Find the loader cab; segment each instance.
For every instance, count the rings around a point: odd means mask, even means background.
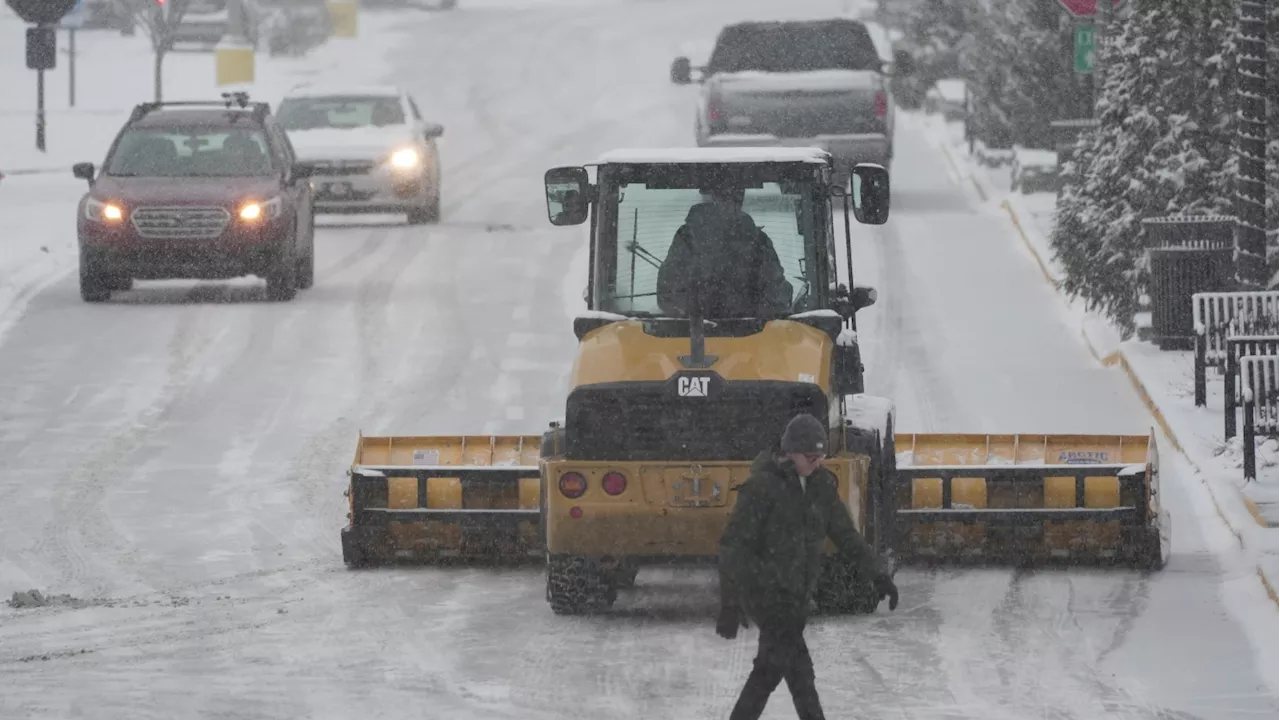
[[[588,224],[591,253],[586,301],[593,314],[574,323],[578,336],[615,319],[646,318],[647,325],[686,337],[694,331],[693,314],[715,321],[713,332],[745,332],[770,320],[798,316],[838,333],[842,325],[853,326],[856,311],[875,303],[874,289],[852,285],[852,263],[839,267],[833,201],[843,205],[846,259],[849,251],[849,213],[865,225],[885,223],[889,208],[889,174],[879,165],[858,165],[851,186],[833,182],[831,157],[824,151],[808,148],[692,149],[615,151],[599,158],[593,184],[586,167],[560,167],[547,171],[545,181],[549,220],[556,226]],[[763,235],[754,237],[740,222],[718,248],[691,261],[708,243],[693,252],[687,247],[691,231],[703,217],[733,217],[735,206]],[[680,293],[680,277],[701,272],[700,293],[725,295],[753,282],[751,306],[699,296],[696,301]]]

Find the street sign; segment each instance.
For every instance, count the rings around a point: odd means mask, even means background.
[[[45,25],[55,24],[76,4],[78,0],[7,0],[7,4],[21,19],[30,24]]]
[[[28,69],[41,70],[53,69],[56,65],[56,56],[57,46],[56,29],[52,27],[36,27],[26,29],[26,63]]]
[[[1067,12],[1076,17],[1083,18],[1092,18],[1096,12],[1098,0],[1056,0]],[[1125,0],[1112,0],[1114,8],[1118,10],[1124,6]]]
[[[1078,25],[1074,31],[1074,69],[1076,73],[1088,74],[1093,72],[1095,60],[1095,33],[1093,25]]]

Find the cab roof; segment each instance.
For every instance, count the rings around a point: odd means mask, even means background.
[[[618,149],[602,154],[597,160],[597,164],[706,164],[729,163],[809,163],[826,165],[830,158],[829,153],[818,148],[806,147],[695,147],[683,148]]]

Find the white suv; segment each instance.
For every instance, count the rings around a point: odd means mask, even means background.
[[[287,133],[302,164],[308,166],[315,193],[316,213],[406,213],[411,225],[438,221],[440,215],[441,171],[436,140],[444,133],[442,125],[425,120],[411,97],[400,88],[381,86],[351,87],[325,87],[306,85],[293,88],[281,101],[275,116]]]

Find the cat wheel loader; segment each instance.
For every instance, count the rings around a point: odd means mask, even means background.
[[[588,225],[590,256],[586,309],[572,323],[580,346],[572,368],[564,417],[540,435],[505,437],[361,437],[349,475],[350,525],[341,532],[344,558],[352,566],[400,557],[533,558],[546,564],[546,599],[557,615],[606,610],[645,564],[715,564],[719,538],[753,457],[776,442],[789,418],[804,411],[827,423],[830,436],[828,465],[859,529],[891,568],[910,562],[1071,562],[1162,568],[1169,550],[1168,517],[1160,502],[1155,436],[899,434],[891,400],[866,395],[856,327],[857,313],[876,303],[876,289],[854,283],[849,215],[866,224],[884,224],[890,212],[889,174],[880,165],[858,164],[849,183],[834,182],[831,156],[813,148],[691,148],[667,150],[616,150],[595,163],[595,180],[583,166],[553,168],[544,175],[549,219],[556,226]],[[871,584],[829,542],[816,602],[823,613],[872,613],[879,602]],[[764,234],[747,242],[705,218],[740,218],[743,211]],[[844,259],[837,254],[834,204],[843,205]],[[715,280],[727,275],[736,281],[731,288]]]

